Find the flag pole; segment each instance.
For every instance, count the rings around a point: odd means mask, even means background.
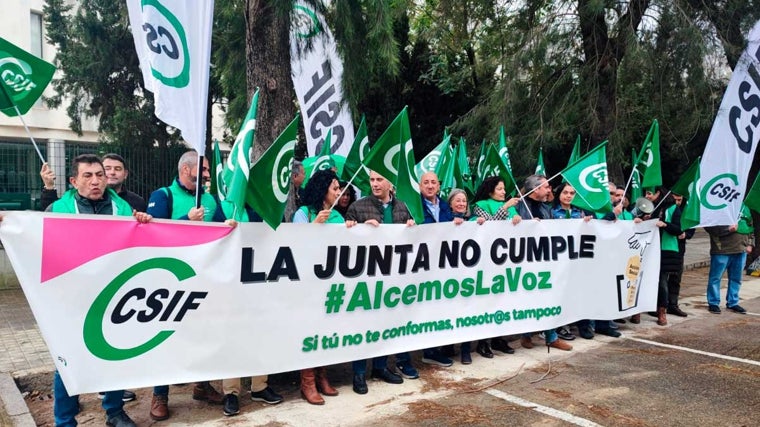
[[[45,159],[44,159],[38,146],[23,117],[23,116],[17,106],[14,103],[13,106],[25,129],[42,163],[46,163]]]
[[[343,188],[334,202],[330,208],[330,210],[334,209],[334,208],[347,189],[350,184],[351,186],[354,179],[355,179],[358,174],[362,169],[364,167],[363,163],[357,170],[347,183],[345,187]]]
[[[203,164],[204,156],[199,153],[198,158],[197,170],[196,183],[196,190],[195,197],[196,201],[195,208],[201,208],[202,191],[202,187],[201,182],[202,184]]]

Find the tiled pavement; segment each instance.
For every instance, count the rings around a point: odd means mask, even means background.
[[[34,370],[53,370],[54,366],[25,297],[21,289],[0,290],[0,372],[17,374]]]

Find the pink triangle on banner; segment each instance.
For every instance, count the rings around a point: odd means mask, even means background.
[[[212,226],[206,227],[180,223],[158,223],[140,224],[135,221],[121,221],[89,219],[59,218],[47,217],[43,219],[43,232],[41,278],[42,283],[67,272],[87,262],[116,251],[136,247],[175,247],[199,245],[220,239],[231,232],[233,228]]]

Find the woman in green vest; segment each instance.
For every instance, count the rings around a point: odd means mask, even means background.
[[[349,227],[355,225],[355,221],[345,221],[341,215],[333,206],[340,196],[340,185],[336,175],[332,170],[319,170],[311,177],[305,188],[302,198],[303,205],[293,214],[293,223],[345,223]],[[320,393],[329,396],[337,396],[339,391],[332,387],[327,377],[325,367],[314,368],[302,369],[300,373],[301,384],[300,389],[302,397],[310,404],[321,405],[325,403]]]

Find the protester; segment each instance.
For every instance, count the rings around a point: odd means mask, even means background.
[[[295,212],[301,205],[301,198],[303,189],[301,187],[305,179],[305,171],[302,163],[293,159],[291,167],[291,183],[284,213],[285,222],[290,222]]]
[[[448,203],[439,197],[440,187],[440,183],[435,172],[425,172],[421,177],[419,184],[424,214],[424,224],[428,224],[453,221],[454,217],[450,207]],[[427,364],[448,367],[452,365],[453,361],[448,357],[444,355],[438,347],[434,347],[423,350],[423,355],[422,362]]]
[[[668,277],[667,289],[668,295],[668,302],[667,313],[681,317],[686,317],[689,315],[679,307],[680,286],[684,267],[684,261],[686,240],[691,239],[695,232],[694,228],[685,230],[677,236],[678,250],[678,258],[673,260],[676,264],[672,272]],[[673,194],[673,198],[675,202],[675,211],[673,214],[673,220],[675,222],[677,218],[680,225],[680,218],[682,214],[685,200],[681,195]],[[661,259],[661,264],[665,261]]]
[[[415,224],[407,205],[394,197],[391,192],[391,183],[376,172],[370,171],[370,179],[371,194],[358,200],[350,206],[347,212],[346,220],[367,224],[377,227],[381,224],[395,223],[410,226]],[[387,356],[376,357],[372,361],[372,377],[393,384],[403,384],[403,378],[414,379],[419,378],[419,374],[412,364],[409,353],[401,353],[396,356],[396,366],[400,375],[390,371],[387,365]],[[354,373],[353,382],[353,390],[359,394],[366,394],[368,390],[366,380],[366,360],[354,361],[352,365]]]
[[[553,191],[557,195],[553,198],[552,209],[552,218],[557,219],[582,219],[587,222],[591,220],[593,216],[586,212],[570,204],[576,195],[576,190],[568,183],[562,183]],[[577,322],[579,333],[582,337],[588,339],[593,338],[592,327],[592,321],[585,319]],[[556,329],[557,336],[565,340],[574,340],[576,337],[572,334],[567,326]]]
[[[211,222],[225,222],[224,213],[210,194],[201,192],[201,206],[196,208],[196,199],[195,195],[198,169],[198,153],[194,151],[188,151],[181,156],[178,163],[178,176],[169,187],[162,187],[151,194],[148,206],[148,213],[157,218]],[[170,415],[168,408],[168,385],[154,387],[150,413],[150,417],[154,420],[159,421],[168,419]],[[193,392],[193,399],[204,401],[214,404],[223,404],[223,396],[206,381],[196,383]],[[210,179],[208,160],[203,157],[202,179]]]
[[[348,208],[352,204],[356,201],[357,196],[354,187],[347,182],[341,180],[340,185],[340,190],[343,192],[337,203],[335,209],[345,218]]]
[[[297,210],[293,218],[293,223],[345,223],[349,227],[354,225],[355,221],[345,221],[341,214],[331,207],[340,194],[340,186],[335,172],[331,170],[322,170],[316,172],[310,179],[305,188],[302,201],[304,205]],[[300,391],[303,398],[309,403],[315,405],[323,405],[325,402],[320,393],[327,396],[337,396],[339,392],[330,383],[327,377],[326,367],[301,369],[300,374]]]
[[[501,178],[497,176],[485,178],[478,188],[474,197],[473,213],[478,217],[483,218],[487,221],[496,220],[511,220],[513,224],[520,223],[521,217],[514,208],[520,199],[512,198],[506,201],[506,190],[504,182]],[[515,350],[510,347],[506,339],[499,337],[495,337],[490,340],[486,339],[479,340],[476,349],[477,353],[486,358],[493,358],[494,356],[492,349],[498,350],[507,354],[513,354]]]
[[[69,190],[58,200],[49,205],[46,210],[59,213],[69,213],[128,216],[133,215],[140,223],[148,223],[151,219],[151,215],[136,211],[112,189],[106,187],[106,173],[102,163],[96,155],[85,154],[76,157],[72,162],[69,181],[73,188]],[[69,396],[57,370],[54,374],[54,415],[56,426],[77,426],[75,417],[79,412],[80,408],[78,396]],[[102,406],[106,413],[106,424],[115,427],[130,427],[136,425],[123,410],[124,400],[124,390],[103,392]]]
[[[525,193],[531,193],[522,198],[516,209],[519,215],[524,218],[532,218],[537,220],[548,219],[552,218],[550,207],[546,203],[551,188],[545,176],[533,174],[525,179],[524,185]],[[549,347],[567,351],[572,350],[572,346],[562,339],[558,338],[556,331],[552,329],[543,332],[546,344]],[[529,349],[533,348],[532,337],[532,333],[528,333],[522,335],[521,344],[524,348]]]
[[[105,169],[108,187],[112,188],[118,195],[129,203],[133,208],[139,212],[144,212],[148,209],[145,201],[142,197],[126,188],[125,182],[129,175],[129,170],[123,157],[114,153],[109,153],[101,157]]]
[[[751,252],[754,245],[754,236],[751,231],[751,223],[747,222],[752,218],[741,217],[739,223],[728,226],[718,226],[704,227],[710,236],[711,248],[710,252],[711,258],[707,288],[708,312],[715,314],[720,314],[720,283],[723,273],[727,270],[728,278],[728,284],[726,298],[726,308],[740,314],[746,314],[746,310],[739,305],[739,294],[746,255]]]
[[[660,267],[657,306],[657,324],[661,326],[667,325],[667,311],[669,303],[669,283],[673,280],[670,275],[680,275],[680,271],[683,263],[683,259],[679,251],[678,238],[683,233],[681,229],[680,220],[681,211],[678,207],[673,197],[669,196],[657,199],[658,205],[656,211],[659,219],[656,224],[660,231],[661,262]],[[658,193],[665,192],[665,189],[659,189]]]

